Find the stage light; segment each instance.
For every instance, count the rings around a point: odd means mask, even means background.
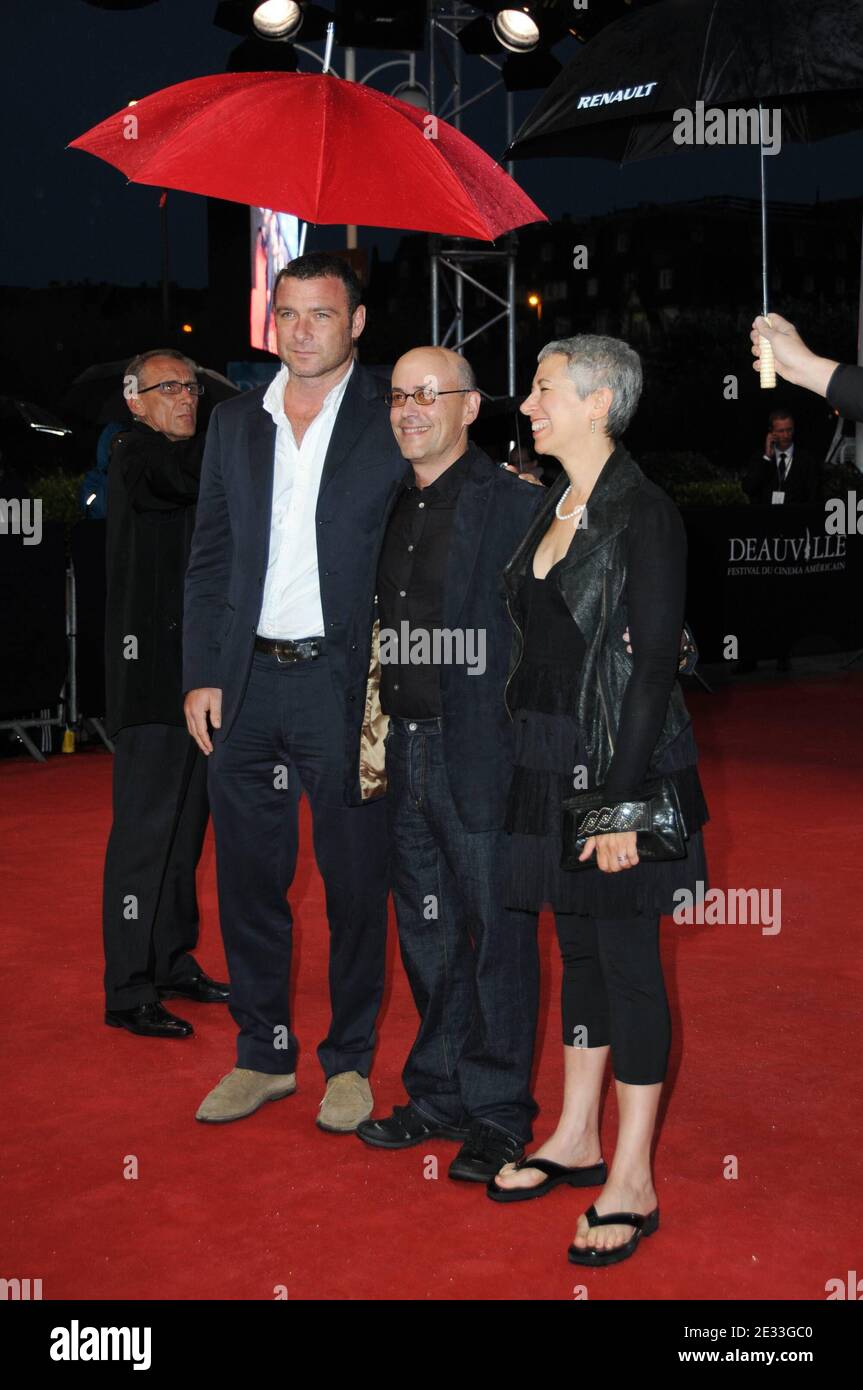
[[[297,35],[303,24],[303,13],[299,4],[294,0],[265,0],[254,9],[252,21],[256,33],[266,40],[275,41],[289,41]]]
[[[513,53],[521,54],[529,52],[539,44],[540,32],[538,25],[528,10],[503,9],[494,17],[493,30],[500,44]]]
[[[487,55],[499,54],[500,45],[495,36],[491,20],[487,15],[479,15],[472,20],[459,31],[459,43],[465,53],[472,55]]]
[[[423,50],[427,11],[426,0],[372,0],[336,0],[336,43],[340,46],[383,50],[418,51]]]

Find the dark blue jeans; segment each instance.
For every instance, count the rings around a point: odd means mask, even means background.
[[[526,1143],[536,1107],[529,1088],[537,1017],[539,973],[535,915],[506,909],[508,837],[503,830],[467,832],[457,815],[444,763],[441,719],[410,721],[392,719],[387,737],[388,810],[393,861],[392,878],[402,958],[420,1017],[420,1028],[402,1074],[410,1101],[428,1118],[455,1125],[476,1120],[489,1122]]]
[[[237,1066],[268,1073],[294,1072],[299,1044],[291,1028],[288,999],[292,951],[292,912],[286,897],[294,876],[298,847],[298,809],[301,792],[307,795],[311,808],[315,857],[324,883],[330,936],[329,989],[332,1014],[328,1035],[317,1050],[326,1077],[349,1070],[369,1075],[384,978],[388,881],[388,851],[384,800],[350,808],[344,800],[344,724],[326,655],[304,663],[280,665],[274,656],[256,652],[244,700],[227,741],[215,741],[208,768],[211,810],[216,840],[219,910],[231,982],[230,1010],[239,1028]]]

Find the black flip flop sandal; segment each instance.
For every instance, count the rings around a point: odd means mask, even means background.
[[[569,1246],[568,1256],[570,1263],[599,1267],[610,1265],[627,1259],[634,1253],[642,1236],[649,1236],[657,1230],[659,1225],[659,1207],[647,1215],[619,1212],[600,1216],[593,1205],[585,1212],[589,1227],[618,1224],[636,1227],[633,1236],[625,1243],[612,1249],[599,1251],[588,1247],[582,1248],[573,1244]]]
[[[492,1177],[486,1188],[487,1196],[494,1201],[504,1203],[529,1200],[539,1197],[564,1184],[574,1187],[603,1186],[607,1180],[607,1168],[604,1161],[594,1165],[572,1168],[545,1159],[526,1156],[515,1164],[516,1169],[532,1167],[546,1175],[544,1182],[529,1188],[503,1189],[497,1186],[496,1179]]]

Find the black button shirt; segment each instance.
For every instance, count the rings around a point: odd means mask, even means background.
[[[404,642],[405,634],[419,630],[430,634],[441,627],[444,578],[457,500],[465,476],[467,455],[463,455],[432,484],[422,489],[417,487],[412,467],[403,479],[385,536],[378,567],[377,587],[380,627],[398,635],[397,662],[381,661],[381,702],[384,713],[407,719],[435,718],[441,714],[440,668],[432,663],[410,664],[410,642]]]

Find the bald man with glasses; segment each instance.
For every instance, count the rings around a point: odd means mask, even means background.
[[[103,925],[105,956],[106,1024],[146,1037],[183,1038],[193,1035],[192,1025],[163,1008],[162,999],[179,997],[201,1003],[227,1003],[228,987],[209,979],[194,958],[199,919],[195,877],[209,814],[204,757],[187,735],[181,686],[183,581],[191,546],[204,443],[197,431],[198,401],[204,390],[191,359],[173,350],[155,350],[135,356],[126,370],[123,393],[133,419],[130,430],[119,434],[110,459],[108,477],[106,649],[106,723],[114,743],[113,818],[104,868]]]

